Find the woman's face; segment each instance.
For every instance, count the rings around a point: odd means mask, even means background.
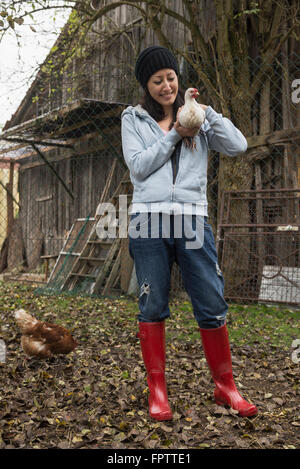
[[[164,109],[167,110],[172,106],[176,98],[178,91],[178,79],[176,74],[173,69],[161,69],[152,75],[149,80],[147,84],[148,90],[152,98],[160,104],[161,104]]]

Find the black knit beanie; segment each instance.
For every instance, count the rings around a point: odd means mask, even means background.
[[[138,57],[135,68],[135,75],[141,86],[145,89],[149,79],[153,74],[159,70],[166,68],[173,69],[178,76],[178,65],[175,57],[172,52],[168,49],[161,46],[154,45],[149,47],[142,51]]]

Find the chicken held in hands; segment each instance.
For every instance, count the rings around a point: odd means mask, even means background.
[[[78,344],[69,331],[63,327],[59,325],[40,321],[35,318],[22,309],[15,312],[15,319],[22,333],[21,342],[22,348],[26,355],[30,357],[49,358],[56,354],[67,354],[74,350]]]
[[[180,109],[178,116],[178,120],[181,126],[190,129],[196,128],[200,128],[204,122],[205,118],[205,111],[201,105],[197,103],[195,99],[200,94],[196,88],[188,88],[185,93],[185,104]],[[192,148],[195,148],[195,144],[194,137],[189,138],[183,138],[186,145]]]

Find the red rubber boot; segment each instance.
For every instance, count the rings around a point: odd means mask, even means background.
[[[147,373],[147,380],[150,392],[149,397],[149,412],[151,417],[160,421],[173,419],[172,412],[168,402],[167,391],[165,377],[165,328],[164,321],[160,322],[139,322],[139,335],[143,359]]]
[[[200,329],[201,337],[206,359],[216,386],[214,392],[215,400],[218,405],[228,405],[234,409],[239,411],[239,415],[243,417],[253,416],[257,413],[257,409],[255,405],[249,403],[243,399],[236,387],[232,372],[232,366],[230,348],[226,323],[222,327],[214,329]]]

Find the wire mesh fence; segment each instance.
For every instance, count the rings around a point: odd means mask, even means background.
[[[222,198],[220,221],[218,228],[218,250],[222,268],[226,274],[226,296],[232,301],[265,301],[278,303],[299,304],[300,296],[299,241],[299,220],[300,194],[298,190],[280,189],[247,190],[246,191],[224,192]],[[251,217],[248,224],[240,223],[235,217],[237,205],[239,211],[249,213]]]
[[[100,203],[107,203],[116,208],[114,220],[107,218],[107,228],[118,227],[118,218],[127,216],[132,194],[132,186],[122,153],[120,132],[122,111],[129,104],[136,104],[137,90],[126,98],[127,104],[84,96],[68,104],[61,104],[58,108],[6,128],[0,136],[0,271],[10,278],[35,279],[45,284],[44,291],[59,291],[85,292],[90,294],[131,293],[136,289],[134,266],[128,252],[128,238],[119,236],[118,228],[114,239],[96,234],[99,218],[108,214],[97,211]],[[219,261],[225,280],[225,296],[230,301],[247,302],[251,301],[299,303],[300,281],[299,239],[300,153],[299,131],[300,123],[299,85],[300,58],[295,55],[277,61],[262,74],[262,63],[249,58],[252,81],[259,75],[260,89],[253,98],[248,88],[234,100],[228,98],[228,115],[247,137],[249,150],[244,154],[232,159],[212,151],[209,158],[207,194],[209,203],[209,218],[216,236]],[[171,294],[178,294],[184,291],[178,266],[173,267]],[[221,111],[222,106],[214,103],[203,86],[199,86],[201,100]],[[192,78],[182,69],[181,80],[184,88],[190,85]],[[237,63],[238,73],[242,73],[242,63]]]

